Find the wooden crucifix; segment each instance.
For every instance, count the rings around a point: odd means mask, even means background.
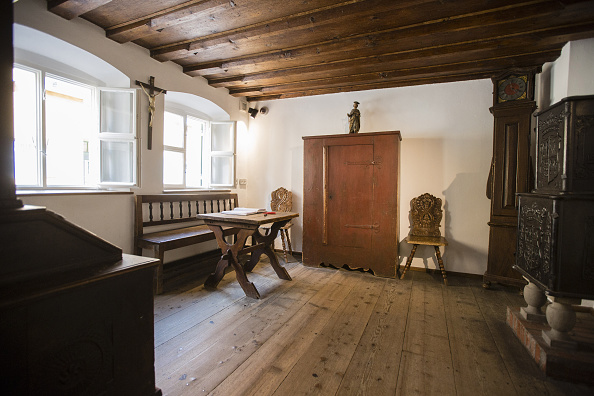
[[[166,90],[159,88],[154,85],[155,77],[151,75],[149,79],[149,84],[144,83],[140,81],[136,80],[136,84],[139,85],[147,96],[149,101],[149,114],[148,137],[148,141],[147,146],[148,150],[152,150],[152,128],[155,109],[155,100],[158,95],[162,93],[165,94],[168,92]]]

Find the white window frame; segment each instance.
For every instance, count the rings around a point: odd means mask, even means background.
[[[163,181],[164,190],[186,190],[232,188],[235,186],[235,177],[236,171],[235,167],[237,130],[236,129],[236,121],[212,121],[203,115],[184,107],[172,106],[166,106],[165,112],[172,113],[183,117],[184,133],[184,148],[163,145],[163,152],[168,151],[179,152],[183,153],[184,165],[183,184],[167,184]],[[187,155],[186,151],[187,145],[187,117],[192,117],[207,123],[203,137],[202,168],[201,183],[201,187],[187,186],[186,178],[187,168]],[[227,151],[221,152],[212,150],[212,141],[211,136],[213,124],[220,125],[232,125],[232,140],[233,144],[232,151]],[[231,175],[231,184],[213,184],[211,181],[212,161],[213,157],[222,157],[230,157],[232,162]]]
[[[17,189],[54,190],[74,189],[79,190],[92,190],[104,188],[118,188],[139,186],[140,174],[140,157],[138,141],[139,135],[139,120],[138,103],[139,99],[138,90],[133,88],[114,88],[100,87],[40,66],[30,66],[15,62],[12,67],[35,73],[36,77],[36,86],[37,92],[35,113],[37,129],[36,133],[37,157],[37,185],[17,185]],[[45,101],[45,79],[46,75],[69,83],[87,87],[94,91],[92,107],[96,118],[94,127],[99,147],[99,179],[95,186],[47,186],[46,158],[44,154],[46,150]],[[100,119],[101,113],[99,96],[102,91],[121,92],[131,93],[133,97],[132,102],[132,120],[131,133],[126,134],[105,132],[100,132]],[[132,182],[104,182],[102,174],[101,142],[127,142],[132,143],[131,159],[133,168]]]
[[[35,142],[37,149],[37,172],[36,176],[37,182],[35,185],[22,185],[22,187],[31,188],[47,188],[45,164],[46,140],[44,130],[45,132],[44,101],[44,89],[43,91],[45,73],[42,70],[24,65],[15,63],[12,68],[18,68],[35,74],[36,82],[36,107],[34,112],[36,119],[36,142]]]
[[[236,168],[235,164],[236,154],[236,141],[237,137],[236,126],[236,121],[212,121],[209,130],[209,136],[210,158],[208,170],[209,180],[209,185],[212,187],[219,188],[228,187],[230,188],[235,186],[235,178]],[[212,133],[212,125],[228,125],[232,127],[232,151],[214,151],[212,148],[212,143],[211,139]],[[211,183],[212,175],[212,161],[214,157],[223,157],[231,159],[231,184],[217,184]]]
[[[118,88],[96,87],[96,99],[97,107],[96,111],[97,119],[97,129],[100,148],[99,147],[100,164],[99,187],[131,187],[138,186],[140,163],[140,157],[138,147],[138,137],[139,133],[138,128],[140,115],[138,110],[139,106],[139,100],[138,89],[132,88]],[[102,113],[100,106],[100,96],[102,92],[130,93],[132,96],[132,112],[130,133],[112,132],[102,131],[100,118]],[[102,146],[103,142],[132,143],[132,182],[104,182],[103,167],[101,161],[102,153]]]

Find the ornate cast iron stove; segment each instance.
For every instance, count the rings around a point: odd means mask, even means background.
[[[557,344],[573,346],[568,334],[575,322],[575,314],[569,305],[580,303],[581,299],[594,299],[594,96],[567,97],[546,110],[536,114],[538,118],[536,141],[536,186],[532,193],[519,194],[519,208],[516,264],[514,268],[549,297],[554,304],[547,309],[547,317],[551,330],[542,333],[549,345]],[[538,299],[540,306],[533,307],[527,297],[527,311],[538,313],[545,300]],[[561,312],[562,320],[554,316]]]

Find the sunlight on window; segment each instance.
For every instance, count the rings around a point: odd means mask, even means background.
[[[233,134],[233,125],[227,124],[213,123],[212,127],[211,138],[211,150],[214,151],[232,152],[233,150],[234,137]]]
[[[207,123],[203,120],[202,120],[189,116],[187,118],[187,138],[186,161],[187,166],[186,175],[186,187],[201,187],[204,185],[203,178],[203,158],[204,140],[207,127]]]
[[[133,152],[135,150],[133,142],[121,141],[101,141],[101,170],[102,180],[106,183],[133,183],[135,170]]]
[[[164,151],[164,167],[163,171],[164,177],[164,183],[167,185],[183,185],[184,159],[183,153],[170,151]]]
[[[205,141],[208,129],[208,122],[204,120],[185,114],[183,115],[167,111],[166,110],[164,118],[164,144],[163,167],[163,181],[166,186],[182,188],[193,188],[204,187],[206,183],[204,173],[204,151]]]
[[[100,93],[100,108],[102,109],[100,117],[100,132],[105,132],[125,134],[134,134],[134,95],[130,92],[102,90]]]
[[[213,122],[211,125],[211,185],[216,186],[231,186],[234,182],[234,160],[235,138],[235,124],[226,122]]]
[[[83,86],[46,76],[45,81],[45,114],[46,136],[46,178],[48,186],[79,186],[86,185],[89,181],[88,167],[84,165],[88,159],[88,142],[92,140],[94,134],[93,107],[92,100],[94,91],[89,87]]]
[[[180,148],[184,148],[184,117],[180,115],[168,112],[165,112],[164,119],[164,146],[170,146]]]
[[[92,86],[28,66],[16,65],[13,69],[14,91],[15,180],[17,186],[32,188],[69,188],[115,186],[128,186],[136,184],[137,170],[136,90],[127,88],[113,88]]]
[[[39,156],[38,154],[41,149],[37,144],[39,133],[39,126],[37,122],[38,102],[37,80],[39,76],[37,72],[17,68],[13,69],[14,91],[14,133],[15,141],[14,145],[15,161],[15,180],[18,185],[38,186],[40,181],[38,180]]]
[[[232,176],[233,158],[228,156],[212,156],[211,183],[214,185],[232,185],[233,183]]]

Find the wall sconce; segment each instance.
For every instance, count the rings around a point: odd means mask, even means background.
[[[253,108],[249,108],[248,111],[249,114],[252,119],[255,119],[257,114],[260,113],[263,115],[265,115],[268,113],[269,109],[265,106],[258,111],[257,109]]]
[[[248,113],[252,119],[256,119],[255,118],[258,113],[258,110],[253,108],[249,108],[248,111]]]

